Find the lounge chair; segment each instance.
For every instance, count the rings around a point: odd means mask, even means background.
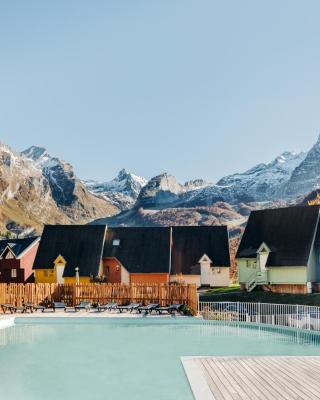
[[[139,306],[140,307],[143,305],[140,303],[130,303],[129,305],[121,306],[117,306],[116,308],[120,313],[130,311],[130,314],[133,310],[137,310]]]
[[[11,304],[5,303],[7,304],[0,304],[2,310],[4,314],[5,314],[7,310],[9,310],[11,314],[15,312],[20,312],[24,313],[25,312],[25,308],[23,307],[18,306],[18,307]]]
[[[97,309],[99,312],[104,311],[110,311],[117,308],[118,304],[117,302],[110,302],[102,305],[98,305]]]
[[[35,309],[35,305],[33,303],[27,302],[28,303],[24,303],[25,312],[30,311],[32,314],[34,309]]]
[[[163,307],[159,307],[154,310],[159,313],[159,315],[163,313],[163,312],[167,312],[169,314],[174,314],[176,312],[181,313],[180,310],[183,305],[184,304],[171,304],[171,305]]]
[[[158,303],[152,303],[146,306],[141,306],[137,308],[137,309],[139,313],[144,312],[145,316],[146,315],[150,313],[150,314],[160,306]]]
[[[78,311],[83,309],[88,310],[91,308],[91,302],[87,301],[81,301],[79,304],[75,305],[74,309],[76,310],[74,311]]]
[[[75,312],[79,311],[83,309],[90,309],[91,305],[91,302],[83,301],[80,302],[80,303],[74,306],[67,306],[64,308],[65,312]]]
[[[52,306],[54,313],[56,309],[64,309],[65,311],[66,305],[64,302],[53,302],[53,305]]]
[[[34,305],[33,307],[34,311],[39,311],[43,312],[48,308],[44,306],[39,304],[40,305]]]

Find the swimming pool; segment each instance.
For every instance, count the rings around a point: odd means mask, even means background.
[[[320,355],[320,338],[318,334],[288,329],[271,329],[267,327],[249,326],[242,324],[228,324],[211,321],[203,321],[191,318],[47,318],[16,318],[16,325],[0,331],[0,398],[8,400],[54,400],[58,399],[97,400],[139,400],[143,399],[162,400],[191,400],[193,397],[180,360],[180,356],[211,355]]]

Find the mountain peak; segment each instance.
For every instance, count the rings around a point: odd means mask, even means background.
[[[123,168],[119,171],[119,172],[117,176],[118,179],[120,180],[124,179],[128,176],[131,175],[129,171],[127,169]]]
[[[147,180],[143,177],[138,176],[131,173],[127,169],[123,168],[119,172],[115,178],[110,181],[104,182],[88,181],[84,181],[85,185],[91,192],[95,194],[103,197],[112,203],[121,210],[125,210],[131,208],[134,204],[142,188],[147,184]]]
[[[48,152],[44,147],[33,145],[32,146],[25,150],[21,152],[22,155],[35,161],[37,161],[42,158],[46,157],[50,157],[49,156]]]

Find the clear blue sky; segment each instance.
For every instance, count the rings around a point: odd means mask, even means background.
[[[181,180],[201,177],[214,181],[224,175],[250,167],[256,163],[269,161],[284,150],[306,150],[314,143],[320,130],[320,1],[270,0],[266,1],[162,0],[54,0],[0,0],[0,139],[18,151],[34,144],[45,146],[50,152],[72,163],[78,176],[84,178],[110,179],[123,167],[148,178],[166,170]]]

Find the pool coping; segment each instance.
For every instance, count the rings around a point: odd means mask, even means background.
[[[180,359],[188,382],[194,397],[197,400],[215,400],[215,399],[205,378],[203,373],[195,363],[195,359],[201,358],[201,356],[181,356]]]

